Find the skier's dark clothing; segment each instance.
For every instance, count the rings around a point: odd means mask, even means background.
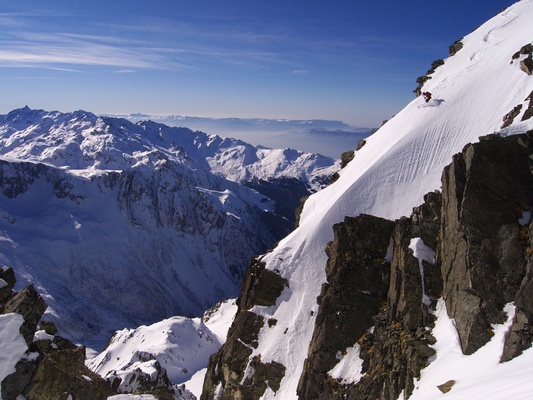
[[[430,92],[423,92],[422,94],[426,102],[426,103],[430,101],[432,96]]]

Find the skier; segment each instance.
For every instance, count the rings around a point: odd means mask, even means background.
[[[427,104],[430,101],[432,96],[430,92],[423,92],[422,94]]]

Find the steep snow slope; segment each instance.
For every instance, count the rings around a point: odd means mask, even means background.
[[[254,307],[253,311],[278,320],[277,326],[262,328],[259,345],[250,358],[260,353],[262,362],[278,361],[286,367],[286,375],[275,398],[296,399],[296,390],[314,325],[317,305],[316,298],[325,279],[326,255],[324,251],[327,242],[333,238],[332,225],[343,220],[344,216],[367,213],[392,219],[410,214],[412,207],[420,204],[425,193],[439,188],[442,169],[465,144],[477,141],[479,137],[500,130],[503,116],[519,104],[527,106],[526,97],[533,91],[533,78],[520,70],[517,62],[511,63],[511,56],[524,45],[533,41],[533,1],[525,0],[514,5],[492,19],[463,39],[464,47],[456,55],[445,60],[445,64],[437,69],[423,89],[433,93],[433,101],[427,105],[418,97],[369,139],[353,160],[341,173],[340,179],[333,185],[309,198],[305,205],[299,228],[279,243],[275,250],[263,257],[268,269],[277,270],[289,281],[289,286],[280,297],[275,308]],[[504,135],[533,128],[533,119],[520,123],[521,113],[512,126],[502,131]],[[268,388],[264,398],[274,398],[274,393]]]
[[[334,161],[325,157],[287,150],[283,155],[274,150],[259,149],[242,142],[147,122],[137,124],[114,118],[100,118],[83,110],[68,114],[23,108],[0,118],[0,262],[12,266],[20,277],[18,286],[35,283],[49,305],[49,317],[55,319],[64,334],[89,346],[102,346],[113,331],[124,327],[154,322],[173,315],[198,315],[221,299],[236,295],[241,273],[253,255],[266,250],[275,242],[271,222],[275,205],[272,200],[238,183],[238,177],[246,175],[251,179],[272,179],[279,178],[304,179],[304,185],[311,189],[312,175],[335,167]],[[253,168],[252,172],[243,175],[245,168]],[[262,172],[274,165],[275,170]]]

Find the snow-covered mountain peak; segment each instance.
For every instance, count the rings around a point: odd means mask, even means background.
[[[255,147],[240,140],[210,135],[185,128],[171,127],[150,121],[142,121],[136,124],[122,118],[100,117],[88,112],[78,111],[71,113],[49,112],[24,107],[0,117],[0,155],[12,159],[41,162],[80,174],[83,169],[86,176],[104,170],[123,170],[142,167],[146,165],[157,166],[164,160],[186,166],[191,169],[205,168],[232,181],[241,182],[257,179],[297,178],[304,181],[311,190],[319,190],[323,185],[325,177],[333,174],[338,167],[330,158],[289,149],[275,150]]]

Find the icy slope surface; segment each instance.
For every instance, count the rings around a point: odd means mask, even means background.
[[[258,347],[253,354],[261,354],[262,362],[276,361],[285,365],[287,373],[275,398],[296,399],[296,389],[306,355],[314,324],[313,310],[316,316],[316,298],[325,279],[326,255],[324,251],[327,242],[333,239],[332,225],[343,220],[344,216],[366,213],[393,219],[410,214],[412,207],[420,204],[425,193],[439,188],[442,169],[465,144],[477,141],[479,137],[500,130],[503,116],[520,103],[527,107],[526,97],[533,91],[533,78],[519,69],[518,63],[511,63],[511,56],[524,45],[533,41],[533,2],[528,0],[517,3],[492,19],[463,39],[464,47],[456,55],[445,60],[445,64],[437,69],[423,89],[432,92],[434,101],[427,106],[420,97],[414,100],[370,138],[354,159],[341,173],[341,178],[333,185],[309,198],[305,205],[299,228],[279,243],[275,250],[264,257],[268,269],[280,271],[282,276],[289,280],[289,286],[278,300],[278,306],[266,309],[257,306],[253,310],[279,320],[275,327],[263,329]],[[520,114],[513,124],[502,133],[507,134],[533,128],[533,119],[520,124]],[[274,398],[274,393],[268,389],[264,398]]]

